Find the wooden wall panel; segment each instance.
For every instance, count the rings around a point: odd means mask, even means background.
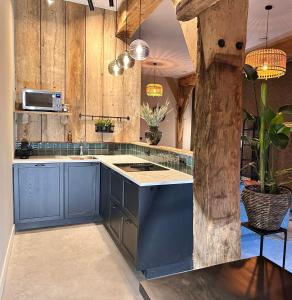
[[[131,120],[129,122],[125,120],[124,124],[123,141],[130,142],[139,141],[140,135],[140,117],[141,81],[141,62],[136,61],[134,68],[126,71],[124,75],[124,102],[123,100],[124,108],[124,116],[130,116]]]
[[[123,101],[124,95],[123,86],[124,78],[123,76],[115,77],[109,74],[108,70],[108,66],[111,61],[115,59],[115,45],[116,41],[115,36],[115,13],[111,11],[106,10],[105,13],[104,28],[107,28],[104,32],[104,63],[103,100],[103,114],[113,116],[123,116]],[[109,142],[117,142],[122,141],[123,129],[123,122],[115,122],[115,130],[114,134],[103,134],[103,140]],[[118,39],[117,50],[117,55],[123,52],[123,43]],[[114,102],[113,99],[117,99]]]
[[[15,60],[16,68],[16,102],[21,103],[21,89],[26,88],[40,89],[40,8],[40,4],[39,0],[16,0],[15,19],[15,42],[16,62]],[[17,131],[19,139],[26,138],[30,140],[40,140],[40,133],[39,126],[40,116],[30,116],[27,115],[23,116],[18,116],[17,121]]]
[[[73,141],[85,141],[85,132],[84,123],[79,120],[79,113],[85,113],[85,39],[85,17],[86,13],[85,6],[69,2],[66,2],[66,101],[70,106],[72,115],[69,122],[68,128],[72,131]]]
[[[137,141],[139,137],[139,120],[141,81],[141,67],[139,63],[134,69],[125,72],[124,76],[114,77],[108,73],[108,64],[115,58],[115,12],[100,9],[90,12],[86,6],[57,0],[49,7],[46,0],[16,0],[16,74],[18,102],[20,102],[19,94],[20,90],[26,87],[39,89],[60,90],[63,94],[65,103],[70,104],[71,114],[70,118],[32,114],[19,115],[17,119],[17,141],[24,137],[32,141],[66,141],[68,130],[72,130],[74,142],[85,141],[91,142],[104,141]],[[88,115],[131,116],[131,121],[115,122],[115,134],[101,134],[95,133],[94,126],[95,121],[89,121],[79,120],[79,113],[85,113],[85,108]],[[125,44],[118,39],[117,48],[117,56],[125,51]]]
[[[41,0],[41,69],[41,89],[45,89],[49,90],[58,91],[62,93],[64,99],[66,98],[65,91],[65,14],[65,2],[62,0],[56,0],[49,6],[47,0]],[[65,127],[62,123],[60,117],[49,115],[43,117],[43,140],[50,141],[63,140],[65,136]]]
[[[86,12],[86,113],[92,115],[102,115],[103,93],[103,57],[104,19],[104,10],[100,9],[95,9],[95,11],[90,11],[87,7]],[[92,142],[102,141],[102,133],[95,133],[95,120],[87,120],[85,125],[86,127],[86,141]]]

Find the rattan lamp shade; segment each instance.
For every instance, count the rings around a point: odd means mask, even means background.
[[[146,90],[147,96],[157,97],[161,97],[163,94],[163,86],[160,84],[149,84],[146,86]]]
[[[278,78],[286,74],[286,70],[287,56],[284,51],[277,49],[268,48],[264,49],[261,49],[250,52],[246,57],[245,63],[251,66],[257,70],[259,80],[260,79],[265,79]]]

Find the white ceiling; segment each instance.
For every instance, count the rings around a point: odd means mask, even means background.
[[[176,19],[175,10],[171,0],[163,0],[159,6],[142,25],[142,38],[147,41],[150,47],[150,56],[143,64],[143,72],[147,74],[153,74],[153,70],[152,65],[155,60],[158,64],[157,71],[157,75],[173,77],[181,77],[193,72],[192,64],[179,23]],[[266,18],[267,14],[264,8],[269,4],[273,5],[273,9],[270,14],[269,33],[269,41],[272,42],[288,36],[292,34],[292,0],[249,0],[248,36],[247,37],[247,50],[257,47],[263,44],[263,40],[266,30]],[[95,6],[98,7],[109,9],[108,0],[93,0]],[[70,1],[85,4],[87,4],[87,0],[68,0]],[[118,7],[122,1],[118,0]]]

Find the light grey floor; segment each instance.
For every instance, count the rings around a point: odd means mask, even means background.
[[[9,263],[7,277],[2,300],[116,300],[142,300],[138,290],[139,284],[138,280],[139,276],[131,269],[114,244],[103,226],[91,224],[38,231],[34,231],[15,235],[11,258]]]

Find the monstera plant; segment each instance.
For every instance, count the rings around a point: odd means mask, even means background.
[[[261,95],[259,103],[257,103],[258,116],[254,116],[246,111],[246,113],[249,117],[259,121],[259,133],[258,138],[252,138],[245,136],[242,137],[243,141],[247,142],[256,155],[256,162],[250,163],[256,170],[259,180],[259,185],[245,187],[242,194],[242,199],[248,214],[249,221],[251,225],[257,228],[267,230],[275,230],[279,228],[288,210],[292,200],[292,195],[290,189],[284,186],[292,182],[292,167],[284,170],[277,170],[275,162],[279,154],[279,150],[285,149],[288,145],[292,129],[285,125],[285,116],[291,114],[292,116],[292,105],[287,105],[279,108],[278,111],[274,111],[268,104],[267,82],[263,81],[261,87]],[[255,81],[258,76],[248,77],[247,75],[247,79]]]

